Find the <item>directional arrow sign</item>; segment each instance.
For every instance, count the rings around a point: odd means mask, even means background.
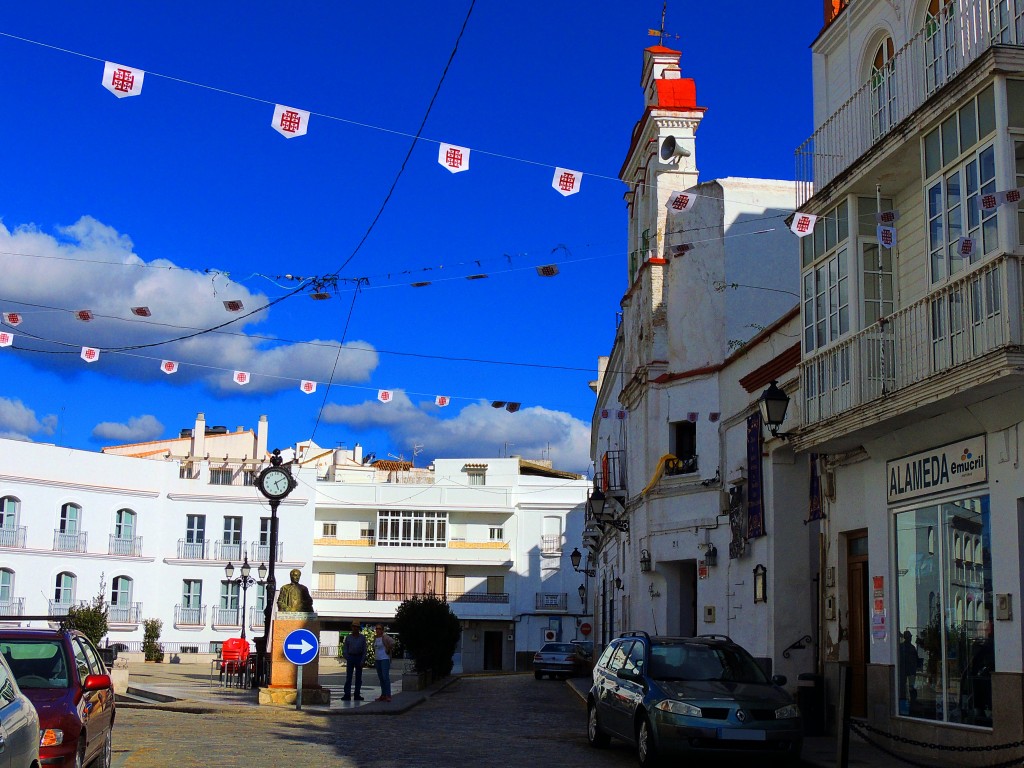
[[[295,629],[285,637],[283,648],[285,659],[298,666],[306,665],[317,657],[319,649],[319,643],[316,635],[306,629]]]

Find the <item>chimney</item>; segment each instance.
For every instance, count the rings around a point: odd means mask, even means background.
[[[356,443],[353,450],[353,458],[356,464],[362,464],[362,460],[363,456],[361,444]]]
[[[267,415],[261,415],[259,419],[256,435],[256,447],[255,454],[253,458],[257,461],[261,461],[267,456],[268,426]]]
[[[205,440],[206,432],[205,415],[201,412],[197,414],[192,437],[192,455],[200,459],[204,458],[206,454]]]

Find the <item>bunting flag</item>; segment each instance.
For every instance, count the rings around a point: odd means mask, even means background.
[[[552,187],[565,197],[579,192],[581,182],[582,174],[578,172],[558,167],[556,167],[554,173],[552,183]]]
[[[537,274],[542,277],[552,277],[558,275],[559,271],[557,265],[543,265],[535,267]]]
[[[711,423],[715,423],[719,421],[720,417],[720,412],[710,412],[708,418]]]
[[[610,415],[610,413],[609,409],[602,409],[601,412],[601,416],[600,414],[601,419],[608,419]]]
[[[470,149],[445,143],[440,143],[438,157],[438,162],[452,173],[469,170]]]
[[[691,193],[681,192],[673,192],[665,206],[671,211],[686,211],[691,209],[694,205],[696,201],[696,197]]]
[[[449,405],[450,401],[450,397],[448,396],[439,395],[435,397],[435,405],[438,407],[445,407]]]
[[[891,210],[889,211],[883,211],[875,214],[875,218],[876,224],[892,224],[900,218],[900,213],[896,210]]]
[[[316,382],[308,380],[302,380],[300,384],[300,389],[303,393],[308,394],[313,394],[316,390]]]
[[[687,412],[687,421],[694,423],[698,422],[699,414],[696,412]]]
[[[799,237],[804,237],[813,233],[817,217],[816,215],[805,213],[796,213],[790,226],[791,231]]]
[[[616,414],[618,420],[625,420],[627,412],[624,410],[618,410]]]
[[[999,193],[986,193],[981,196],[980,201],[980,206],[982,210],[995,210],[999,204]]]
[[[505,407],[506,403],[506,401],[492,401],[491,404],[492,407],[498,409],[496,408],[501,408]]]
[[[956,246],[956,253],[963,258],[970,259],[974,256],[976,250],[977,244],[976,238],[968,237],[962,237],[958,239]]]
[[[272,123],[272,127],[284,137],[291,138],[306,135],[310,112],[288,107],[278,104],[275,108]]]
[[[76,318],[81,321],[86,322],[90,322],[93,318],[93,313],[89,310],[79,310],[75,312]]]
[[[877,237],[880,245],[887,249],[891,249],[897,245],[897,239],[896,228],[889,226],[879,225],[876,229]]]
[[[162,360],[160,367],[161,371],[168,375],[173,374],[177,372],[179,364],[175,361],[166,360]]]
[[[382,403],[386,403],[391,401],[393,397],[393,394],[391,390],[385,390],[383,389],[378,391],[377,399]]]
[[[0,331],[0,348],[5,347],[11,346],[13,342],[14,336],[9,332],[4,331]]]
[[[508,402],[505,407],[508,412],[513,413],[517,412],[521,408],[521,403],[515,402]]]
[[[247,385],[250,382],[251,376],[249,372],[235,370],[233,374],[233,379],[235,383],[241,386]]]
[[[11,312],[9,313],[4,313],[3,318],[5,323],[13,327],[20,325],[23,319],[21,313]]]
[[[144,71],[109,62],[105,62],[103,77],[103,87],[119,98],[140,95],[143,87]]]
[[[1021,187],[997,193],[998,204],[1019,203],[1024,192],[1024,187]]]
[[[151,312],[149,308],[145,306],[140,306],[138,307],[132,307],[131,312],[135,315],[141,317],[151,317]]]
[[[98,360],[100,355],[100,349],[89,347],[82,347],[80,355],[82,359],[88,363],[94,362]]]
[[[242,300],[224,300],[223,304],[226,310],[230,312],[236,312],[240,311],[244,308]]]

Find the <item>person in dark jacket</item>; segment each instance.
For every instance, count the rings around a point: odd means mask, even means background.
[[[367,654],[367,643],[358,622],[352,622],[350,634],[343,641],[342,652],[347,666],[346,679],[342,701],[347,701],[351,699],[353,673],[355,677],[355,700],[360,701],[364,699],[361,695],[362,673]]]

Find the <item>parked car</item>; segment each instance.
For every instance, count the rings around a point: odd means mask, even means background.
[[[590,676],[593,668],[593,660],[594,642],[590,640],[572,640],[571,642],[575,649],[577,673],[582,676]]]
[[[15,680],[14,676],[4,657],[0,653],[0,765],[9,766],[13,768],[31,768],[38,765],[39,751],[39,719],[35,709],[31,702],[21,691]]]
[[[675,637],[651,636],[644,632],[628,632],[610,642],[596,662],[587,703],[587,737],[592,746],[605,747],[612,736],[634,744],[641,767],[652,765],[665,755],[712,755],[727,757],[749,756],[754,752],[765,753],[795,764],[801,752],[803,728],[799,710],[792,698],[782,687],[786,681],[784,676],[768,677],[754,658],[740,646],[724,636]]]
[[[96,768],[110,768],[112,752],[112,730],[115,718],[115,697],[111,679],[94,644],[81,632],[64,628],[54,629],[11,628],[0,630],[0,652],[8,663],[20,688],[33,704],[39,717],[38,746],[41,763],[81,767],[95,762]]]
[[[544,644],[539,651],[535,653],[533,660],[534,673],[535,679],[540,680],[546,674],[553,678],[566,678],[572,676],[577,670],[577,659],[575,647],[571,643],[565,642],[550,642]]]

